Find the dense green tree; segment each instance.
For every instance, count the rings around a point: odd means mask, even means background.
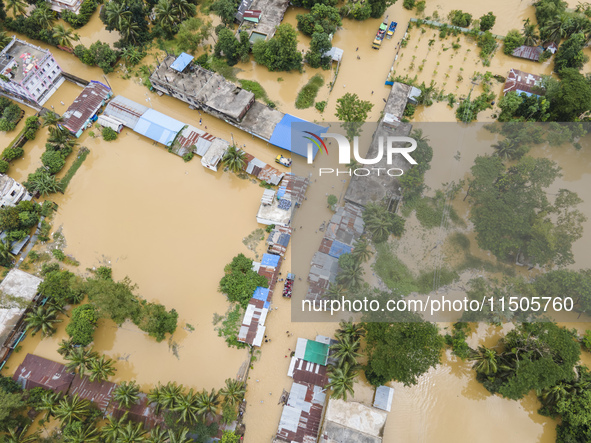
[[[99,279],[89,279],[85,285],[85,290],[91,303],[98,308],[100,314],[105,317],[109,318],[119,325],[123,323],[126,319],[136,318],[139,313],[140,307],[133,293],[135,287],[127,277],[123,281],[117,282],[111,280]]]
[[[4,389],[0,389],[0,431],[5,431],[20,425],[19,413],[26,408],[26,404],[20,391],[14,392],[8,392]]]
[[[320,26],[322,30],[325,34],[334,34],[338,27],[342,25],[341,18],[338,11],[335,7],[329,6],[322,4],[317,4],[312,7],[310,12],[306,14],[298,14],[296,17],[298,23],[297,28],[304,34],[310,36],[316,31],[316,26]]]
[[[545,96],[527,95],[524,93],[518,94],[514,91],[510,91],[500,99],[498,105],[502,111],[497,120],[503,122],[516,121],[525,122],[523,121],[540,122],[547,121],[550,117],[550,102]]]
[[[364,327],[366,331],[365,339],[367,344],[365,351],[368,358],[367,366],[365,371],[367,379],[372,385],[377,386],[393,380],[401,382],[406,386],[414,385],[418,382],[418,378],[432,367],[440,363],[441,354],[444,344],[444,339],[439,333],[438,325],[422,321],[412,321],[410,322],[386,323],[366,323]]]
[[[378,18],[382,17],[387,8],[392,5],[397,1],[395,0],[368,0],[368,4],[370,7],[370,12],[369,16],[373,18]]]
[[[490,30],[494,25],[496,21],[496,17],[492,12],[488,12],[488,13],[480,17],[480,31],[484,32]]]
[[[247,258],[244,254],[240,254],[233,258],[232,262],[224,268],[225,276],[220,280],[219,291],[227,295],[230,301],[239,303],[245,308],[257,286],[268,287],[268,282],[265,277],[252,270],[252,260]]]
[[[63,306],[67,304],[78,303],[81,301],[81,294],[79,286],[79,279],[73,273],[63,270],[65,271],[54,271],[47,273],[44,277],[44,281],[39,285],[38,290],[40,294],[50,298],[53,302],[59,306]]]
[[[246,391],[246,387],[244,382],[233,379],[225,379],[225,386],[220,390],[220,394],[223,398],[223,403],[226,405],[235,406],[241,403],[244,398]]]
[[[520,46],[524,45],[525,39],[520,32],[516,29],[511,29],[506,35],[503,41],[503,50],[504,54],[508,55],[512,55],[513,51]]]
[[[90,360],[88,364],[88,376],[90,381],[98,381],[100,382],[106,380],[111,376],[115,375],[114,361],[105,357],[103,354],[99,358],[95,358]]]
[[[358,136],[360,133],[360,128],[367,119],[373,107],[372,103],[368,101],[362,100],[354,93],[347,93],[337,100],[337,103],[335,116],[340,120],[347,133],[347,138],[351,141],[354,136]]]
[[[302,62],[302,55],[297,46],[297,31],[289,24],[285,23],[278,26],[274,35],[269,41],[257,41],[253,47],[254,58],[257,63],[265,66],[271,71],[281,71],[300,70]]]
[[[215,0],[211,6],[211,10],[219,16],[223,23],[230,25],[234,22],[235,18],[238,8],[238,3],[234,0]]]
[[[191,17],[180,24],[178,33],[177,34],[177,39],[179,43],[179,50],[193,54],[197,51],[200,46],[209,36],[212,30],[212,23],[209,21],[205,22],[201,19],[197,17]]]
[[[317,32],[313,33],[308,52],[306,54],[305,59],[310,66],[314,68],[322,67],[326,69],[330,68],[332,61],[330,57],[324,56],[332,47],[332,43],[327,33],[320,31],[320,26],[317,26]]]
[[[89,303],[81,306],[77,307],[72,310],[71,319],[66,327],[66,331],[74,344],[85,346],[89,345],[93,340],[97,322],[99,317],[97,309]]]
[[[137,315],[131,319],[142,331],[146,332],[153,337],[159,342],[165,339],[166,334],[173,334],[177,328],[178,314],[176,310],[167,311],[165,306],[155,303],[149,303],[144,300],[139,301],[140,309]]]
[[[460,10],[452,10],[448,15],[448,19],[451,21],[452,25],[465,28],[469,27],[472,20],[472,15],[464,12]]]
[[[546,97],[551,103],[550,109],[551,115],[550,120],[562,122],[575,121],[580,116],[591,109],[591,85],[584,76],[577,69],[571,68],[565,68],[560,73],[560,81],[547,77],[544,78],[544,86],[546,90]]]
[[[573,35],[560,46],[554,57],[554,70],[559,73],[566,68],[573,68],[580,69],[589,58],[583,53],[583,48],[586,46],[587,40],[581,32]]]
[[[571,297],[574,303],[574,309],[579,312],[591,312],[591,269],[578,270],[556,269],[540,275],[533,280],[533,285],[538,295],[546,297],[559,298]]]
[[[214,54],[218,57],[222,55],[225,57],[227,62],[229,66],[235,65],[238,61],[238,50],[239,42],[234,33],[231,29],[225,27],[219,30],[218,36],[218,40],[215,45],[214,50]]]

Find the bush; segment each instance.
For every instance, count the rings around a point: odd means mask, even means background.
[[[102,135],[104,140],[107,141],[111,141],[116,140],[118,135],[116,131],[110,128],[105,126],[102,130]]]
[[[41,269],[41,275],[44,276],[50,273],[61,270],[60,269],[60,265],[58,263],[52,262],[54,263],[43,263]]]
[[[327,104],[327,102],[325,101],[315,102],[315,107],[319,112],[323,112]]]
[[[266,278],[252,270],[252,260],[248,258],[243,254],[238,254],[224,269],[225,274],[220,281],[219,289],[221,293],[225,293],[230,301],[240,303],[245,309],[257,286],[268,287],[268,282]]]
[[[7,172],[9,168],[9,164],[8,162],[4,160],[0,160],[0,173],[5,173]]]
[[[90,344],[93,340],[93,338],[99,316],[97,309],[89,303],[81,306],[77,307],[72,310],[71,319],[65,330],[71,338],[72,342],[77,345],[86,346]]]
[[[78,15],[68,10],[63,10],[60,17],[74,28],[77,29],[83,26],[88,23],[91,18],[97,7],[97,3],[96,0],[85,0],[80,7]]]
[[[452,10],[448,16],[449,19],[453,25],[459,27],[468,28],[472,20],[472,16],[468,13],[464,13],[463,11],[459,10]]]
[[[24,149],[21,147],[17,146],[15,147],[11,147],[5,148],[2,154],[2,158],[8,162],[21,157],[24,155]]]
[[[495,38],[490,31],[486,31],[478,37],[478,45],[481,49],[480,53],[480,57],[485,59],[494,52],[497,46],[497,43]]]
[[[404,0],[403,3],[403,7],[408,10],[412,10],[415,5],[415,0]]]
[[[503,50],[504,54],[508,55],[512,55],[513,51],[520,46],[522,46],[524,42],[524,38],[518,30],[514,29],[509,31],[505,37],[504,42],[504,46]]]
[[[490,30],[494,25],[496,20],[496,16],[491,12],[488,12],[488,13],[480,17],[480,30],[484,32]]]
[[[159,342],[165,339],[165,334],[173,334],[177,328],[178,313],[173,309],[168,313],[163,305],[155,303],[149,303],[144,300],[140,302],[141,307],[136,317],[131,320],[143,331],[146,332],[153,337]]]
[[[53,249],[52,252],[53,256],[58,260],[63,262],[66,258],[66,256],[64,252],[62,250],[58,249]]]
[[[46,151],[42,154],[41,158],[43,165],[48,168],[49,173],[55,174],[61,170],[65,164],[65,160],[62,157],[61,153],[57,151]]]
[[[185,162],[189,162],[194,157],[194,153],[193,152],[189,152],[185,154],[182,157]]]
[[[320,87],[324,84],[323,78],[319,74],[315,74],[309,81],[299,92],[295,104],[296,108],[300,109],[304,109],[312,106],[316,97]]]

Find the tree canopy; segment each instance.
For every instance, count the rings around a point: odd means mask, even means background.
[[[297,32],[289,23],[285,23],[278,26],[274,35],[269,41],[257,41],[253,47],[254,58],[257,63],[266,66],[271,71],[281,71],[300,70],[303,58],[301,53],[297,47]]]
[[[239,254],[224,268],[225,273],[220,282],[219,290],[227,295],[228,299],[233,302],[237,302],[245,308],[252,296],[257,286],[268,287],[268,282],[266,278],[252,270],[252,260],[248,258],[243,254]]]

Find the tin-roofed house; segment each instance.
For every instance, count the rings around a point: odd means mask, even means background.
[[[99,382],[97,381],[93,382],[86,376],[81,377],[77,374],[73,378],[68,395],[72,397],[76,395],[82,399],[86,399],[95,404],[101,411],[105,412],[111,400],[114,390],[117,386],[113,383],[106,381]]]
[[[62,116],[63,121],[60,125],[77,137],[80,137],[84,130],[90,126],[96,121],[98,112],[106,102],[112,95],[111,89],[102,83],[95,81],[91,81],[82,91]]]
[[[387,417],[387,412],[352,401],[345,401],[338,399],[329,399],[320,436],[318,443],[333,443],[337,442],[358,443],[382,443],[382,438]]]
[[[27,273],[18,269],[12,269],[2,281],[0,284],[0,293],[6,298],[0,311],[0,360],[1,368],[12,351],[24,337],[25,333],[25,326],[23,318],[29,306],[38,296],[38,286],[43,280],[33,275]]]
[[[155,405],[149,401],[146,394],[140,392],[139,396],[139,400],[128,408],[122,407],[115,401],[111,402],[110,411],[114,418],[121,419],[126,413],[128,419],[132,420],[135,423],[141,423],[145,428],[150,429],[161,423],[162,419],[156,414]]]
[[[28,353],[24,360],[18,367],[12,378],[21,385],[23,389],[31,389],[39,387],[57,392],[67,392],[74,378],[74,374],[68,373],[66,369],[65,365]]]
[[[283,409],[279,424],[278,431],[274,440],[275,442],[304,443],[315,443],[318,437],[326,396],[325,390],[321,387],[310,383],[303,383],[293,382],[287,402]]]
[[[503,90],[503,94],[505,95],[510,92],[515,92],[520,96],[523,92],[528,96],[534,95],[539,96],[543,94],[544,90],[542,86],[542,77],[537,75],[528,73],[515,69],[511,69],[507,77]]]

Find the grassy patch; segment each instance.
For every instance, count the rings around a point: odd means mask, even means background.
[[[246,344],[238,341],[237,338],[241,324],[243,315],[243,311],[240,305],[236,303],[226,313],[223,317],[215,313],[213,322],[216,330],[219,336],[224,338],[228,346],[232,347],[241,348],[246,347]]]
[[[429,271],[422,271],[416,280],[416,285],[420,294],[427,294],[444,286],[448,285],[460,278],[457,272],[446,268],[441,268],[438,274],[437,281],[435,281],[435,273],[433,270]]]
[[[448,238],[450,245],[464,252],[468,252],[470,248],[470,240],[465,234],[458,232],[454,232],[456,233],[451,234]]]
[[[416,216],[421,225],[427,229],[431,229],[440,226],[444,216],[444,211],[447,210],[449,219],[454,225],[465,226],[465,222],[459,216],[452,206],[445,207],[446,202],[444,194],[442,192],[438,191],[435,197],[424,197],[417,200],[412,206],[405,208],[402,214],[407,214],[414,208],[416,211]]]
[[[387,243],[376,244],[377,255],[374,267],[374,271],[391,290],[397,294],[403,295],[407,295],[418,290],[415,284],[414,277],[406,265],[394,255],[390,247]]]
[[[263,101],[268,104],[272,103],[267,94],[265,90],[260,83],[256,82],[257,81],[239,79],[238,81],[243,89],[254,93],[255,99]]]
[[[59,183],[60,192],[64,193],[69,183],[86,158],[90,152],[88,148],[82,147],[78,150],[78,155],[64,176]]]
[[[237,68],[229,67],[226,61],[220,58],[213,57],[210,65],[211,69],[221,75],[228,80],[236,82],[237,80],[236,76]]]
[[[304,87],[300,90],[296,99],[295,106],[299,109],[303,109],[308,108],[314,105],[314,101],[320,88],[324,83],[324,79],[318,73],[312,77]]]

